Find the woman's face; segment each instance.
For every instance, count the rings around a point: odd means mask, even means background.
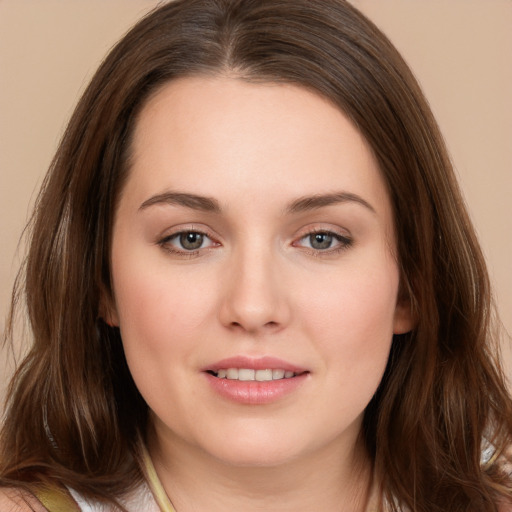
[[[407,308],[397,304],[399,281],[391,207],[385,184],[365,140],[339,110],[318,95],[293,85],[251,84],[238,79],[196,77],[171,82],[151,98],[140,114],[134,134],[131,166],[116,214],[111,258],[114,298],[107,320],[120,326],[125,352],[135,382],[148,404],[157,437],[171,447],[180,446],[227,463],[241,465],[274,465],[323,453],[346,453],[354,447],[364,411],[380,381],[387,361],[393,334],[408,331],[410,322]]]

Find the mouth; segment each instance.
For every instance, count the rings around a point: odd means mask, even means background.
[[[216,371],[212,370],[208,370],[207,373],[217,378],[222,379],[244,381],[251,381],[264,382],[288,379],[307,373],[307,371],[297,372],[280,368],[255,369],[247,368],[221,368]]]
[[[294,396],[309,380],[310,370],[271,356],[257,357],[236,356],[221,360],[202,369],[212,390],[219,396],[231,402],[246,405],[260,405],[277,403],[289,396]]]

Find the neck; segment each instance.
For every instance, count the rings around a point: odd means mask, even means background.
[[[372,463],[361,443],[356,443],[348,451],[333,443],[322,450],[278,465],[250,467],[233,465],[217,459],[180,440],[157,436],[153,428],[148,433],[148,448],[158,475],[166,492],[177,512],[195,512],[205,510],[216,512],[236,509],[251,512],[270,510],[274,512],[309,512],[316,509],[325,512],[362,512],[366,509],[372,478]]]

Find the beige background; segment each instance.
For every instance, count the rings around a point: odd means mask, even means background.
[[[508,331],[512,332],[512,34],[512,0],[351,0],[384,30],[409,62],[424,88],[446,138],[488,261],[502,318]],[[12,284],[22,251],[17,249],[17,244],[35,195],[67,120],[84,86],[106,52],[134,21],[159,2],[152,0],[0,0],[0,328],[2,332]],[[0,397],[12,365],[5,350],[0,355]],[[508,341],[506,347],[508,363],[512,369],[512,357]]]

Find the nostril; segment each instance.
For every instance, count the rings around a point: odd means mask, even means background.
[[[279,322],[273,321],[266,322],[262,326],[258,327],[257,325],[253,326],[244,324],[243,322],[234,321],[229,324],[232,329],[241,329],[245,331],[257,331],[261,329],[264,330],[275,330],[280,326]]]

